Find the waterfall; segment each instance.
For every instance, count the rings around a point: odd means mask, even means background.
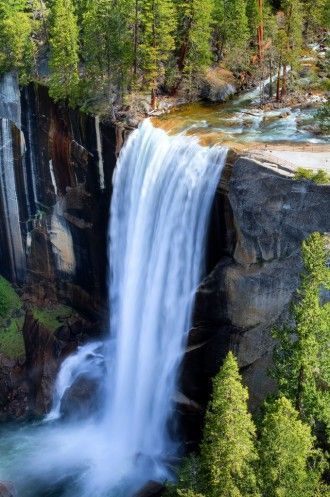
[[[15,468],[20,467],[20,481],[16,481],[20,495],[26,497],[39,495],[37,490],[52,482],[66,482],[66,491],[59,494],[71,497],[129,497],[150,480],[162,481],[171,477],[167,464],[178,451],[178,435],[171,428],[180,363],[183,356],[190,327],[195,292],[203,274],[205,249],[209,215],[215,192],[226,157],[226,150],[219,147],[208,148],[200,146],[196,138],[180,136],[169,137],[164,131],[153,127],[150,121],[145,121],[129,138],[120,155],[114,176],[109,231],[109,265],[110,337],[101,348],[99,343],[85,345],[63,363],[56,385],[53,409],[46,421],[25,436],[22,451],[8,456],[6,479],[15,477]],[[103,404],[96,414],[86,420],[74,421],[60,420],[61,401],[78,377],[95,378],[96,368],[103,382]],[[5,475],[0,464],[0,479]]]

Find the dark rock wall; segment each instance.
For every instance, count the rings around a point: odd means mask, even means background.
[[[48,97],[47,88],[31,85],[22,90],[20,100],[16,105],[20,110],[21,118],[19,126],[13,124],[12,143],[15,181],[21,231],[19,238],[24,249],[24,271],[18,271],[14,261],[7,257],[11,249],[8,234],[1,229],[0,246],[3,256],[0,260],[0,272],[15,282],[25,285],[28,294],[42,300],[60,299],[84,313],[99,315],[106,308],[107,236],[108,211],[112,185],[112,175],[123,138],[123,132],[120,128],[100,123],[98,119],[53,103]],[[0,201],[0,212],[3,212],[4,201]]]

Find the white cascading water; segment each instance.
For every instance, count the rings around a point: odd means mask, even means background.
[[[30,492],[26,481],[62,481],[67,477],[66,492],[59,494],[72,497],[107,497],[130,496],[147,481],[154,479],[161,481],[169,477],[167,462],[177,453],[177,441],[173,440],[168,426],[173,410],[180,362],[182,358],[190,325],[195,292],[202,276],[205,244],[210,210],[227,151],[219,147],[209,148],[200,146],[195,138],[180,136],[169,137],[164,131],[155,128],[146,120],[140,128],[132,133],[120,155],[114,177],[109,240],[109,259],[110,341],[104,346],[103,361],[107,371],[103,376],[105,396],[102,409],[96,417],[77,422],[61,420],[43,424],[30,434],[25,433],[25,444],[21,453],[12,458],[7,466],[15,476],[14,467],[24,458],[22,483],[18,485],[21,497],[36,496],[36,483]],[[53,408],[47,420],[60,418],[62,397],[79,375],[92,376],[102,360],[99,344],[88,344],[64,362],[58,377]],[[30,439],[34,446],[33,452],[26,441]],[[0,479],[4,476],[0,466]]]

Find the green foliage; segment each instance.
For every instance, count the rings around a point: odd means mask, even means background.
[[[21,333],[23,322],[23,318],[19,316],[22,303],[19,297],[12,286],[7,280],[0,276],[0,351],[9,357],[17,357],[24,352],[23,338]]]
[[[257,454],[255,448],[255,427],[247,407],[248,395],[247,389],[242,385],[237,362],[233,354],[229,352],[218,375],[213,380],[213,394],[206,413],[204,433],[201,448],[201,478],[206,494],[213,497],[238,497],[257,496],[258,494],[254,469],[257,459]]]
[[[19,297],[10,283],[4,278],[0,275],[0,319],[8,318],[10,314],[14,309],[21,307],[21,302]]]
[[[292,311],[295,322],[294,330],[285,325],[273,333],[278,342],[274,356],[275,364],[274,375],[278,382],[280,393],[291,399],[303,419],[310,423],[314,427],[318,423],[322,423],[330,430],[330,365],[329,356],[330,334],[330,303],[322,304],[320,297],[321,288],[330,288],[330,271],[326,265],[328,255],[325,245],[325,238],[318,233],[314,233],[302,244],[302,253],[305,270],[302,276],[298,296],[298,301],[293,307]]]
[[[313,497],[317,487],[320,475],[317,463],[313,464],[317,458],[317,454],[313,448],[314,440],[309,426],[298,419],[298,413],[293,407],[290,401],[283,396],[269,405],[263,420],[261,436],[259,444],[260,454],[260,464],[259,479],[262,489],[262,495],[269,497]]]
[[[26,0],[0,0],[0,73],[4,73],[8,71],[15,70],[19,71],[21,83],[26,83],[30,78],[33,71],[34,59],[36,51],[36,47],[32,38],[33,30],[37,28],[37,23],[33,20]]]
[[[252,24],[256,25],[258,21],[253,21],[252,18],[248,19],[247,14],[247,10],[246,0],[215,0],[215,8],[213,12],[213,20],[215,31],[215,39],[216,47],[220,59],[224,54],[226,57],[226,63],[233,69],[239,69],[248,54],[247,50],[250,37],[249,25],[253,30]],[[251,9],[248,12],[252,14]]]
[[[306,179],[314,182],[318,184],[325,184],[329,183],[330,179],[329,174],[324,170],[319,170],[315,171],[308,169],[302,168],[298,168],[294,174],[294,178],[298,180]]]
[[[138,61],[141,68],[145,85],[148,89],[154,92],[156,90],[158,79],[163,77],[165,72],[165,65],[168,61],[175,45],[174,38],[176,25],[174,8],[172,0],[144,0],[140,7]]]
[[[69,100],[73,106],[77,99],[77,92],[79,79],[78,68],[78,31],[77,18],[74,11],[72,0],[53,0],[51,11],[51,20],[50,37],[49,41],[51,50],[50,63],[51,74],[49,84],[49,91],[51,96],[55,101],[62,100]]]
[[[213,0],[176,0],[176,4],[178,20],[177,42],[178,61],[178,65],[186,80],[191,83],[193,77],[202,73],[211,62],[211,48],[212,14],[214,6]]]
[[[281,59],[283,64],[287,64],[292,67],[296,67],[298,63],[302,47],[303,15],[302,5],[301,5],[300,0],[282,0],[281,4],[283,9],[284,18],[279,18],[279,32],[277,44]]]
[[[327,26],[328,22],[327,17],[327,10],[329,7],[329,2],[326,0],[302,0],[304,15],[305,27],[305,31],[307,36],[307,40],[313,39],[318,32],[323,26]]]
[[[41,322],[41,323],[51,331],[55,332],[57,328],[62,325],[64,320],[70,317],[74,312],[70,307],[63,305],[57,305],[50,307],[36,307],[32,309],[34,318]]]
[[[318,111],[316,117],[317,120],[320,126],[321,131],[325,134],[329,134],[330,132],[330,101],[327,101]]]
[[[258,0],[247,0],[246,7],[246,12],[248,20],[249,30],[250,28],[250,34],[252,38],[256,38],[257,29],[259,24],[259,17]]]
[[[86,68],[86,79],[89,84],[89,99],[95,92],[95,84],[104,94],[110,105],[112,96],[113,91],[117,91],[119,94],[127,88],[128,78],[128,74],[132,61],[132,41],[129,29],[129,24],[131,20],[132,0],[117,1],[113,0],[95,0],[89,4],[88,8],[83,16],[83,56]]]

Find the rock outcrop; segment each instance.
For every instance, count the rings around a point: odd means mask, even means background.
[[[235,350],[245,381],[249,387],[251,408],[256,409],[268,393],[277,387],[267,373],[272,361],[273,340],[270,332],[274,324],[287,318],[290,304],[299,285],[302,263],[300,251],[302,241],[313,231],[330,232],[330,186],[295,180],[283,171],[241,156],[232,167],[228,166],[217,193],[210,231],[209,259],[210,271],[198,290],[196,297],[194,327],[191,332],[182,375],[182,389],[186,396],[205,407],[210,391],[210,379],[219,369],[222,359],[229,349]],[[196,413],[189,424],[185,418],[186,427],[193,430],[202,425]]]

